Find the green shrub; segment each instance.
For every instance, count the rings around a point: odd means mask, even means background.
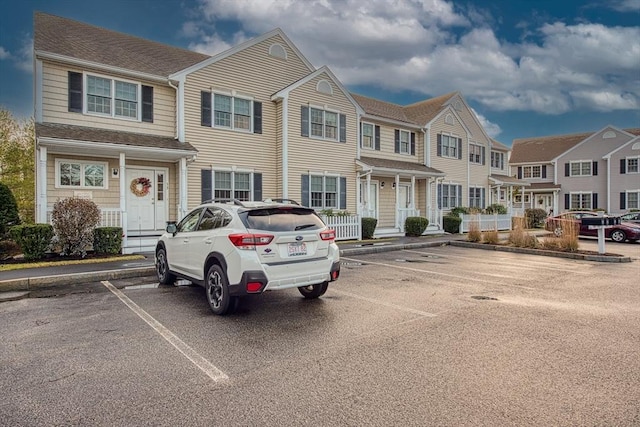
[[[98,227],[94,229],[94,235],[93,246],[95,253],[104,254],[112,254],[110,255],[120,254],[122,249],[122,227]]]
[[[54,205],[52,215],[52,219],[55,236],[55,243],[60,245],[62,255],[78,255],[84,258],[87,250],[93,242],[93,231],[100,220],[101,214],[99,209],[93,201],[79,198],[65,198],[57,201]]]
[[[443,216],[443,227],[446,232],[453,234],[459,233],[460,227],[462,220],[459,216],[450,214]]]
[[[543,209],[533,208],[526,208],[525,211],[525,217],[529,228],[540,228],[544,227],[544,222],[547,216],[547,212]]]
[[[429,223],[428,219],[424,217],[408,217],[405,222],[405,235],[410,236],[417,237],[422,235],[426,229]]]
[[[465,207],[456,207],[451,209],[448,215],[459,216],[459,214],[469,214],[470,212],[469,208]]]
[[[0,183],[0,239],[8,232],[9,227],[20,224],[20,220],[18,208],[16,200],[12,192],[9,187],[2,183]]]
[[[52,225],[46,224],[33,224],[31,225],[22,225],[11,227],[10,234],[13,240],[19,245],[26,260],[30,261],[40,259],[44,257],[51,243],[52,238],[54,234]]]
[[[372,239],[374,235],[375,229],[377,225],[377,219],[369,217],[363,217],[361,220],[362,239]]]
[[[507,210],[506,206],[499,204],[493,204],[489,206],[488,206],[485,210],[487,214],[498,214],[502,215],[507,214]]]

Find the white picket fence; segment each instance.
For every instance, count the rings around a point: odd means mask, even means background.
[[[460,225],[460,234],[470,231],[471,224],[476,223],[481,231],[500,230],[511,230],[512,224],[512,214],[460,214],[462,221]]]
[[[101,218],[98,227],[121,227],[121,212],[120,208],[100,208],[101,214]],[[52,225],[52,209],[48,207],[47,212],[47,223]]]
[[[327,226],[335,230],[336,232],[336,240],[361,240],[361,219],[359,215],[339,216],[328,216],[320,214],[320,216]]]

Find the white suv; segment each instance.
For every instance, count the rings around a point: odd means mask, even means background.
[[[325,294],[329,282],[336,280],[340,273],[339,249],[335,243],[335,231],[328,228],[311,208],[303,207],[292,201],[241,202],[235,200],[226,202],[205,202],[186,215],[178,224],[168,223],[165,234],[159,239],[155,252],[156,273],[161,284],[172,284],[178,276],[205,287],[208,302],[213,313],[222,315],[233,312],[237,306],[239,297],[252,294],[259,294],[269,289],[284,289],[296,287],[305,298],[316,298]]]

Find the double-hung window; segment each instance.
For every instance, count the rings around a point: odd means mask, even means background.
[[[311,107],[310,110],[311,136],[334,140],[338,140],[338,115],[337,113]]]
[[[66,160],[60,159],[56,161],[56,183],[57,187],[96,189],[107,189],[107,184],[106,173],[108,164],[100,162],[90,162]]]
[[[469,206],[482,209],[484,208],[484,195],[485,193],[484,188],[478,187],[469,187]]]
[[[626,194],[626,205],[623,209],[640,209],[640,191],[627,191]]]
[[[592,176],[592,161],[571,161],[570,164],[570,176]]]
[[[458,138],[448,135],[443,134],[441,137],[441,144],[442,156],[445,157],[458,158]]]
[[[570,204],[569,208],[576,210],[588,210],[592,209],[592,201],[593,197],[591,192],[571,192],[570,195]]]
[[[139,85],[134,83],[100,77],[92,75],[86,75],[86,108],[88,113],[102,114],[114,117],[137,119],[139,118]]]
[[[493,152],[492,150],[491,155],[491,167],[497,169],[503,169],[504,161],[504,153],[500,152]]]
[[[362,123],[362,131],[361,138],[362,142],[361,147],[371,149],[375,148],[374,141],[374,125],[370,123]]]
[[[640,164],[640,157],[627,157],[627,158],[623,160],[626,164],[625,173],[639,173],[640,171],[639,162]]]
[[[470,144],[469,149],[469,162],[472,163],[478,164],[482,164],[483,161],[482,157],[482,146],[474,144]]]
[[[535,178],[541,178],[542,175],[541,170],[541,166],[539,165],[534,165],[532,166],[523,166],[522,169],[522,177],[526,179]]]
[[[438,184],[438,194],[439,208],[444,209],[451,209],[457,207],[462,206],[462,188],[460,185],[450,184]]]
[[[408,131],[400,130],[399,133],[399,152],[405,154],[410,154],[411,133]]]
[[[312,208],[327,209],[334,209],[338,208],[338,177],[334,176],[318,176],[310,175],[310,203]]]
[[[243,201],[251,201],[251,172],[221,171],[215,171],[214,176],[213,188],[214,190],[213,194],[215,199],[237,199]]]
[[[248,99],[221,94],[213,93],[213,127],[219,127],[247,131],[251,131],[252,115],[252,102]]]

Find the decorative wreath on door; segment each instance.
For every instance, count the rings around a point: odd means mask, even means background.
[[[139,177],[132,180],[130,186],[130,191],[138,197],[143,197],[148,194],[151,187],[151,182],[149,178],[143,177]]]

